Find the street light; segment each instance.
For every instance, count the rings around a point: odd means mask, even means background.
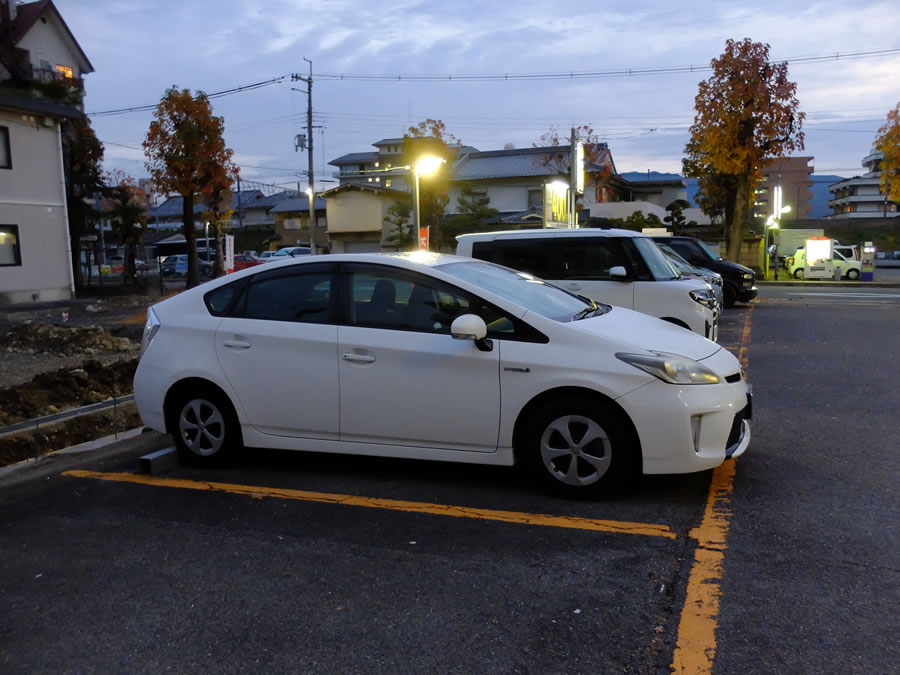
[[[420,216],[419,193],[419,179],[421,175],[431,175],[446,161],[439,157],[431,155],[424,155],[417,160],[413,169],[414,177],[415,209],[415,234],[417,242],[420,231]]]
[[[308,226],[310,241],[310,255],[316,255],[316,246],[314,236],[313,224],[316,219],[314,204],[314,193],[312,185],[305,190],[309,200]]]

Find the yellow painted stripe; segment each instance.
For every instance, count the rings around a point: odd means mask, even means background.
[[[568,516],[559,516],[408,501],[257,486],[156,477],[126,473],[112,473],[77,470],[70,470],[62,474],[67,476],[163,487],[219,492],[244,495],[259,499],[266,497],[419,513],[496,521],[519,524],[641,535],[675,539],[677,535],[666,525],[592,519]]]
[[[695,557],[689,576],[686,598],[680,618],[676,648],[673,656],[672,671],[676,673],[711,673],[716,651],[715,632],[718,626],[718,616],[724,555],[727,548],[726,541],[731,515],[730,504],[736,465],[736,461],[728,461],[714,469],[703,518],[699,527],[691,531],[690,536],[698,540]],[[746,316],[742,332],[739,359],[746,371],[749,363],[748,352],[751,336],[752,304]]]

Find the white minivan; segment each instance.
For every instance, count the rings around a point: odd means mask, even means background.
[[[492,262],[526,272],[551,282],[573,293],[585,296],[602,303],[631,309],[680,325],[713,341],[717,341],[718,315],[715,296],[708,284],[700,280],[683,278],[668,262],[650,237],[633,231],[614,229],[534,229],[471,234],[457,236],[457,254]]]

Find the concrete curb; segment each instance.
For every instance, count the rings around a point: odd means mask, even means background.
[[[133,453],[138,456],[172,445],[171,436],[152,431],[145,433],[142,426],[127,431],[86,442],[48,453],[35,458],[25,460],[0,468],[0,487],[6,487],[49,476],[56,473],[76,467],[89,461],[99,461]]]
[[[807,281],[801,280],[786,280],[766,281],[757,279],[755,283],[758,287],[765,286],[796,286],[819,287],[850,287],[858,289],[873,288],[900,288],[900,282],[883,282],[873,281],[869,282],[857,281],[842,281],[838,282],[829,280],[811,280]]]

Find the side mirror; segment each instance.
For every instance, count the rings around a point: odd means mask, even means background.
[[[628,276],[627,270],[622,266],[613,266],[609,271],[610,277],[617,280],[623,281],[627,280]]]
[[[492,344],[490,340],[486,339],[487,331],[487,327],[483,319],[475,314],[464,314],[459,316],[452,322],[450,330],[453,339],[466,340],[472,340],[480,351],[492,351]]]

